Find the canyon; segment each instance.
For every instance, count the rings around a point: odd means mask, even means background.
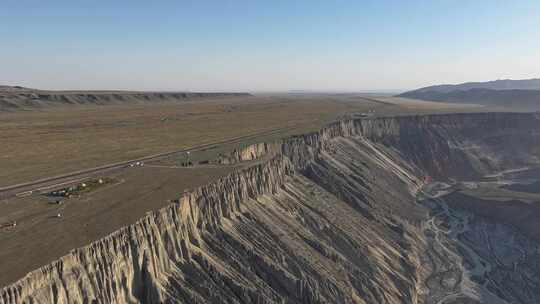
[[[317,131],[239,148],[212,161],[214,165],[250,164],[207,184],[185,192],[174,202],[105,237],[80,248],[8,284],[0,290],[0,304],[23,303],[427,303],[540,303],[540,243],[531,226],[539,219],[535,216],[501,220],[504,209],[495,216],[488,211],[491,205],[486,203],[479,208],[473,200],[465,202],[457,189],[485,186],[481,183],[488,176],[518,168],[534,168],[540,162],[540,117],[533,113],[455,113],[337,120]],[[533,201],[522,205],[523,213],[533,212],[540,203]]]

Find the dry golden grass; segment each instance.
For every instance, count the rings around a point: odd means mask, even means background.
[[[342,100],[329,97],[292,98],[284,96],[268,96],[266,97],[245,97],[223,98],[212,100],[201,100],[179,104],[123,105],[53,108],[27,112],[4,113],[0,115],[0,187],[71,172],[158,153],[171,151],[221,140],[289,126],[302,126],[303,130],[318,127],[344,113],[364,110],[379,105],[359,99],[346,99]]]

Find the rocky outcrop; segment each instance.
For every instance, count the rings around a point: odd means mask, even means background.
[[[227,165],[238,163],[240,162],[257,160],[266,157],[271,157],[281,152],[281,146],[277,143],[255,143],[242,148],[235,149],[230,153],[223,155],[219,155],[215,162],[215,163]]]

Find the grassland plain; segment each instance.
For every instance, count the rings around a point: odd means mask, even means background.
[[[159,153],[177,150],[194,146],[280,128],[294,127],[299,132],[312,128],[316,128],[345,113],[380,107],[381,105],[361,99],[346,100],[333,98],[296,98],[283,97],[241,97],[200,100],[178,104],[128,105],[57,107],[32,111],[5,113],[0,114],[0,187],[121,161]]]
[[[359,95],[284,95],[242,96],[201,99],[179,103],[169,103],[93,106],[74,106],[43,108],[37,110],[0,113],[0,187],[21,183],[107,164],[229,139],[279,129],[283,130],[274,136],[283,136],[302,133],[319,128],[330,121],[347,114],[373,109],[377,115],[464,111],[483,111],[482,107],[401,100],[392,106],[393,98],[378,98],[385,103]]]

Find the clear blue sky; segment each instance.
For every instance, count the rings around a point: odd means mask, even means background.
[[[527,78],[540,77],[540,1],[497,1],[493,0],[449,1],[362,1],[358,0],[298,1],[89,1],[68,0],[60,1],[1,0],[0,9],[0,84],[21,85],[51,89],[119,89],[160,90],[243,90],[255,91],[300,89],[313,90],[362,90],[405,89],[439,83],[451,83],[502,78]]]

